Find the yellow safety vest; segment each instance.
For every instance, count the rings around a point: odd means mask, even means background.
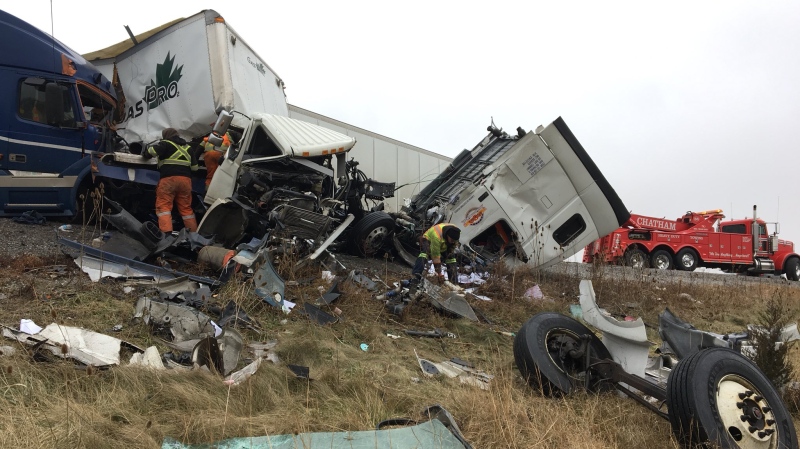
[[[158,164],[158,168],[161,168],[164,164],[179,165],[190,167],[192,166],[191,157],[189,153],[190,145],[180,145],[168,140],[164,140],[175,147],[176,151],[166,159],[159,158]],[[157,156],[157,154],[154,147],[150,147],[149,151],[153,156]]]

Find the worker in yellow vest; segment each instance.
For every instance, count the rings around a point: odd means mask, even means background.
[[[457,283],[457,262],[455,258],[455,251],[459,244],[461,229],[452,224],[448,223],[441,223],[431,227],[425,232],[420,240],[421,251],[412,270],[412,274],[417,280],[421,280],[426,264],[429,259],[433,261],[435,273],[440,283],[445,278],[441,272],[441,266],[443,257],[446,266],[448,278],[453,283]]]
[[[162,131],[162,140],[141,155],[147,159],[157,156],[160,178],[156,190],[156,213],[160,230],[166,233],[173,232],[172,217],[173,204],[177,205],[180,214],[186,229],[192,232],[197,232],[197,223],[192,206],[192,196],[191,173],[198,169],[197,157],[185,140],[181,138],[175,128],[167,128]]]

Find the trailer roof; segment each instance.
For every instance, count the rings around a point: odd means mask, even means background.
[[[134,43],[130,38],[108,47],[85,54],[84,58],[90,61],[100,60],[113,58],[133,47]],[[162,30],[182,21],[186,18],[179,18],[177,19],[162,25],[134,36],[137,42],[141,42]]]

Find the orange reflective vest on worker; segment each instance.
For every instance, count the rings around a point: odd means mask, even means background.
[[[177,131],[172,128],[167,128],[162,133],[163,139],[156,145],[148,149],[142,156],[148,158],[157,157],[160,179],[156,189],[156,214],[158,218],[159,228],[166,233],[173,232],[172,215],[173,205],[177,206],[185,227],[192,232],[197,232],[197,223],[192,206],[192,197],[191,174],[198,169],[197,158],[186,141],[179,137]]]
[[[204,155],[203,157],[206,169],[206,176],[205,185],[207,190],[215,172],[221,163],[224,156],[231,144],[232,140],[230,133],[226,133],[223,137],[223,143],[219,146],[214,146],[212,143],[208,142],[208,137],[206,137],[201,145],[204,151]]]

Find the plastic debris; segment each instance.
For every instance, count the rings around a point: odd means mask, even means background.
[[[540,300],[545,298],[538,284],[527,289],[523,295],[524,298],[528,300]]]
[[[369,345],[365,343],[361,343],[360,345],[360,349],[365,352],[367,352],[369,349]]]

